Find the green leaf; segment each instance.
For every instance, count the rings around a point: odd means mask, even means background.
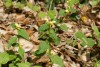
[[[44,66],[36,65],[34,66],[32,67],[42,67]]]
[[[27,6],[32,10],[33,10],[33,5],[31,3],[27,2]]]
[[[18,30],[18,35],[19,35],[24,38],[28,40],[29,40],[29,36],[26,31],[27,30],[21,29]]]
[[[87,43],[88,41],[87,46],[89,47],[94,46],[94,42],[92,38],[87,38]]]
[[[12,23],[11,26],[12,28],[16,29],[16,27],[15,23]]]
[[[75,33],[75,37],[81,39],[82,40],[86,39],[85,35],[80,31],[78,31]]]
[[[18,67],[31,67],[31,64],[28,62],[24,62],[26,63],[17,63]]]
[[[45,52],[47,52],[45,51],[51,47],[49,46],[48,42],[44,41],[40,43],[39,48],[35,53],[37,54],[35,55],[43,54]]]
[[[92,6],[96,6],[99,2],[99,0],[97,1],[98,0],[93,0],[89,2]]]
[[[16,57],[16,55],[9,55],[9,59],[10,61],[15,59]]]
[[[94,36],[95,34],[97,38],[100,38],[100,34],[99,30],[96,25],[94,25],[92,24],[91,26],[94,32]]]
[[[52,62],[52,63],[60,65],[58,66],[60,67],[64,67],[64,65],[62,59],[57,55],[51,55],[50,58]]]
[[[96,63],[96,67],[100,67],[100,63]]]
[[[26,4],[27,3],[26,0],[20,0],[22,4]]]
[[[49,10],[48,12],[48,16],[52,19],[54,19],[56,14],[55,11],[56,10]]]
[[[12,0],[5,0],[5,5],[8,9],[9,8],[14,4],[12,4]]]
[[[81,40],[82,42],[82,46],[85,46],[87,43],[87,39],[83,33],[79,31],[75,33],[75,37]]]
[[[54,41],[56,46],[57,45],[60,43],[60,40],[57,36],[54,30],[52,29],[50,29],[49,33],[50,31],[49,35]]]
[[[6,52],[2,52],[4,53],[0,53],[0,64],[6,64],[9,60],[9,54]]]
[[[75,33],[76,38],[79,38],[82,42],[82,46],[87,45],[89,47],[94,46],[94,42],[92,38],[86,38],[84,34],[81,32],[79,31]]]
[[[61,9],[58,14],[60,16],[65,16],[66,14],[64,9]]]
[[[49,29],[49,24],[43,24],[39,27],[39,31],[44,31],[48,29]]]
[[[8,47],[11,47],[15,42],[16,44],[17,38],[18,40],[17,36],[12,36],[8,42]]]
[[[18,67],[13,64],[15,63],[10,63],[12,64],[9,64],[9,67]]]
[[[46,13],[41,11],[41,12],[38,13],[38,16],[41,18],[45,18],[46,17]]]
[[[39,11],[40,9],[40,7],[36,5],[35,6],[34,5],[32,9],[34,10],[32,11]]]
[[[24,56],[24,49],[20,47],[19,46],[18,52],[21,58],[25,57]]]
[[[68,29],[68,27],[64,24],[63,23],[60,27],[62,30],[67,31]]]
[[[71,7],[75,4],[79,3],[79,0],[69,0],[68,4],[67,2],[68,6],[70,6]]]
[[[21,7],[22,9],[25,5],[19,2],[17,2],[16,5],[16,7],[21,9]]]

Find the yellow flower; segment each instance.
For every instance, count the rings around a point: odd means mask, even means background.
[[[52,49],[51,54],[55,55],[56,54]]]
[[[50,25],[50,27],[53,27],[55,25],[53,24],[57,22],[55,21],[51,21],[47,23],[51,24]]]
[[[21,49],[23,45],[21,44],[19,44],[19,46]]]
[[[69,13],[69,10],[67,9],[64,11],[67,13]]]
[[[44,18],[45,21],[48,22],[49,22],[49,19],[48,18]]]
[[[88,18],[86,16],[82,16],[81,18],[83,22],[87,22]]]
[[[22,28],[21,27],[19,24],[15,23],[16,28],[18,29]]]

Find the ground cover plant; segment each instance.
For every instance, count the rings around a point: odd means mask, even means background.
[[[100,0],[0,0],[0,67],[100,67]]]

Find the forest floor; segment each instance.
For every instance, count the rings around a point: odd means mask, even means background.
[[[4,1],[0,0],[0,53],[11,51],[17,56],[17,55],[22,57],[23,58],[18,61],[20,63],[28,62],[32,65],[28,66],[22,66],[25,67],[100,67],[100,61],[99,63],[100,57],[100,11],[100,4],[98,1],[97,4],[92,4],[95,3],[91,0],[87,1],[89,2],[84,2],[88,0],[79,0],[81,1],[77,4],[78,3],[73,3],[72,5],[68,5],[68,4],[69,3],[64,0],[56,0],[58,1],[52,0],[31,0],[27,1],[27,6],[25,0],[8,0],[8,2],[5,0]],[[23,67],[14,62],[19,57],[15,58],[4,64],[1,62],[0,63],[3,64],[1,67],[16,67]],[[10,38],[14,36],[17,36],[17,41],[16,41],[13,39]],[[23,51],[19,50],[20,46],[24,51],[24,55],[23,56]],[[8,48],[8,44],[10,43],[10,48]],[[16,47],[15,43],[20,45]],[[49,47],[47,46],[48,44],[49,42]],[[21,32],[22,33],[18,32],[20,30]],[[2,61],[2,59],[0,59],[0,61]],[[15,63],[15,65],[13,64],[12,63]],[[14,66],[9,65],[11,64]],[[23,31],[25,32],[22,31],[21,30],[25,30]],[[54,57],[52,56],[53,54],[54,56]],[[29,36],[29,41],[28,39]]]

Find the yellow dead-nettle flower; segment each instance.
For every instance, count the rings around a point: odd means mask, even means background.
[[[22,48],[23,44],[19,44],[19,47]]]
[[[55,25],[53,24],[57,22],[55,21],[51,21],[47,23],[51,24],[50,25],[50,27],[53,27]]]
[[[16,28],[18,29],[22,28],[21,27],[19,24],[15,23]]]
[[[55,55],[56,54],[52,49],[51,54]]]
[[[69,10],[67,9],[64,11],[67,13],[69,13]]]
[[[48,18],[44,18],[45,21],[48,22],[49,22],[49,19]]]

